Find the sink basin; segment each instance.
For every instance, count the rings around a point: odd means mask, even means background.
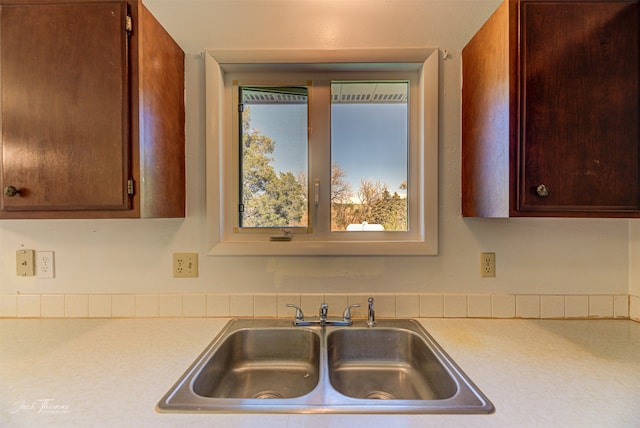
[[[327,413],[491,413],[494,409],[492,404],[440,347],[422,326],[414,320],[378,320],[376,327],[368,327],[364,321],[355,321],[353,326],[292,326],[291,321],[274,319],[231,320],[158,403],[157,410],[161,412],[199,412]]]
[[[203,397],[226,398],[294,398],[308,393],[317,385],[319,377],[319,336],[311,331],[293,328],[266,329],[257,328],[240,330],[230,334],[207,362],[194,380],[192,392]]]
[[[408,330],[383,328],[369,329],[356,328],[339,330],[329,334],[327,339],[329,378],[332,386],[339,392],[349,397],[369,399],[428,400],[441,400],[453,397],[458,389],[456,383],[436,356],[418,335]]]

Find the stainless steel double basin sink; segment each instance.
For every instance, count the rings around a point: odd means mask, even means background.
[[[420,324],[413,320],[380,320],[374,328],[359,320],[349,327],[315,326],[304,327],[293,326],[290,321],[273,319],[231,320],[156,406],[159,412],[197,412],[332,413],[410,413],[417,414],[440,413],[492,413],[494,406],[450,358]]]

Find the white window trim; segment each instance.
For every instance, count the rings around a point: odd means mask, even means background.
[[[205,50],[206,112],[206,138],[207,156],[206,160],[207,228],[209,255],[228,256],[240,255],[307,256],[319,255],[382,256],[438,255],[438,102],[439,84],[438,80],[439,62],[438,50],[430,48],[409,48],[405,49],[295,50]],[[224,205],[225,191],[231,191],[225,187],[225,154],[225,118],[224,109],[226,105],[224,74],[236,64],[326,64],[344,63],[347,68],[349,63],[417,63],[419,67],[419,93],[420,99],[419,144],[422,161],[418,184],[422,199],[419,214],[417,240],[345,241],[303,241],[294,239],[286,242],[260,241],[229,241],[224,239],[225,221]]]

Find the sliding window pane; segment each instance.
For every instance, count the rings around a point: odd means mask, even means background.
[[[355,82],[332,82],[331,117],[331,231],[408,231],[408,95],[409,85],[407,81]]]
[[[240,111],[240,187],[239,226],[247,228],[263,228],[308,227],[308,187],[307,183],[308,171],[308,99],[306,87],[287,87],[241,86],[239,97],[241,101]]]

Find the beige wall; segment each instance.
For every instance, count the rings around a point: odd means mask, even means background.
[[[630,263],[630,257],[637,261],[640,253],[639,220],[577,219],[463,219],[460,214],[460,133],[461,50],[467,41],[498,5],[500,1],[342,0],[221,1],[146,0],[146,4],[186,51],[187,154],[188,216],[184,219],[152,220],[0,221],[0,293],[92,293],[251,292],[424,292],[584,294],[640,294],[640,263]],[[440,143],[440,253],[438,257],[330,258],[207,258],[205,199],[204,78],[201,51],[206,48],[310,48],[317,49],[393,47],[397,46],[426,46],[449,50],[449,59],[441,62]],[[15,251],[22,248],[55,251],[57,278],[50,280],[15,277]],[[171,253],[193,251],[200,253],[200,279],[174,279],[171,275]],[[479,251],[497,252],[497,279],[479,279]]]
[[[640,321],[640,221],[632,221],[629,226],[629,292],[630,296],[629,307],[629,314],[631,318],[637,321]]]
[[[640,298],[640,221],[631,221],[629,227],[629,293]]]

